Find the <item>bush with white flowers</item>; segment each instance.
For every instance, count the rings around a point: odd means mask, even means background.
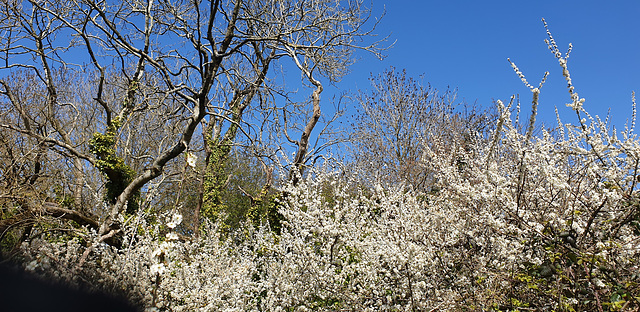
[[[280,234],[250,224],[221,238],[215,224],[204,224],[201,238],[186,238],[174,232],[182,218],[174,214],[166,225],[146,224],[141,217],[125,225],[125,246],[119,250],[98,242],[96,233],[86,232],[58,242],[43,239],[31,240],[23,246],[27,267],[77,283],[125,293],[149,309],[172,311],[379,311],[502,310],[610,311],[640,309],[640,196],[637,191],[640,180],[640,141],[631,126],[619,132],[585,111],[570,78],[566,53],[563,57],[550,34],[548,44],[566,77],[577,124],[559,123],[556,133],[533,134],[538,97],[544,86],[532,87],[513,63],[516,73],[531,89],[533,96],[532,117],[523,134],[511,117],[512,105],[498,102],[500,115],[491,138],[478,138],[471,149],[450,141],[448,149],[431,148],[422,165],[437,172],[437,184],[430,193],[419,193],[401,185],[385,189],[364,183],[361,179],[318,169],[295,185],[284,185],[279,208],[283,218]]]

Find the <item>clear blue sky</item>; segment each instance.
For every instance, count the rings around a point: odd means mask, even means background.
[[[459,96],[470,103],[477,102],[484,106],[492,105],[493,99],[508,100],[511,94],[520,93],[524,114],[528,116],[531,94],[510,67],[507,58],[511,58],[524,73],[531,84],[537,85],[546,70],[551,74],[541,93],[540,108],[541,119],[549,126],[555,126],[554,106],[558,106],[563,122],[576,123],[575,114],[564,105],[570,101],[559,65],[544,43],[546,35],[541,19],[545,18],[561,50],[565,51],[571,41],[574,47],[569,60],[569,66],[575,87],[581,97],[586,98],[584,108],[593,115],[605,116],[610,107],[615,126],[620,130],[631,113],[631,93],[634,89],[640,102],[640,0],[610,1],[448,1],[372,0],[373,10],[379,15],[383,8],[387,11],[377,31],[381,35],[390,35],[390,41],[396,44],[386,53],[388,57],[381,62],[366,54],[360,54],[361,60],[351,68],[351,73],[340,83],[340,89],[369,88],[368,77],[394,65],[398,70],[407,69],[408,74],[414,77],[424,74],[424,81],[439,89],[457,86]]]

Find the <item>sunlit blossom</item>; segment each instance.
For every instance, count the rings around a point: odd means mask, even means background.
[[[164,273],[166,269],[165,265],[162,263],[157,263],[159,264],[155,264],[151,265],[150,269],[150,273],[153,275],[158,274],[164,274]]]
[[[186,155],[186,159],[187,163],[190,167],[194,168],[196,167],[197,157],[196,155],[190,152],[187,152]]]
[[[173,229],[179,225],[182,221],[182,215],[180,214],[174,214],[172,217],[171,221],[167,223],[167,227]]]

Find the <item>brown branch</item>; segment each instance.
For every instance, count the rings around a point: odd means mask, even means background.
[[[82,226],[88,226],[94,229],[98,229],[99,225],[97,221],[90,217],[76,211],[60,207],[58,204],[51,202],[45,202],[42,206],[36,207],[30,207],[25,211],[11,218],[0,220],[0,232],[3,232],[7,229],[19,223],[24,222],[27,220],[34,219],[39,216],[49,216],[55,218],[70,220],[74,221]]]
[[[18,227],[36,223],[41,217],[46,216],[54,218],[74,221],[82,226],[88,226],[93,229],[99,229],[99,224],[93,217],[87,216],[77,211],[72,210],[60,207],[57,203],[49,202],[45,202],[44,204],[37,206],[30,205],[22,212],[8,219],[0,220],[0,241],[7,231],[14,227]]]
[[[298,143],[298,147],[289,176],[294,185],[299,181],[297,175],[303,173],[303,167],[305,158],[307,154],[310,136],[321,115],[320,102],[320,94],[322,93],[323,89],[321,82],[314,78],[311,70],[303,64],[300,61],[294,48],[286,47],[290,55],[298,67],[309,81],[316,87],[312,94],[313,113],[306,125],[304,130]]]

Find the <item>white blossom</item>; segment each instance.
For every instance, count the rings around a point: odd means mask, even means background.
[[[182,221],[182,215],[177,213],[173,215],[171,221],[167,223],[167,227],[173,229],[179,225]]]
[[[186,159],[187,163],[190,167],[194,168],[196,167],[197,157],[194,153],[188,152],[186,154]]]
[[[180,239],[179,238],[177,234],[173,232],[169,232],[171,233],[167,233],[166,236],[167,240],[171,241],[176,240]]]
[[[152,275],[159,274],[161,275],[165,273],[166,268],[164,264],[162,263],[157,263],[159,264],[155,264],[151,265],[150,270],[150,272]]]

